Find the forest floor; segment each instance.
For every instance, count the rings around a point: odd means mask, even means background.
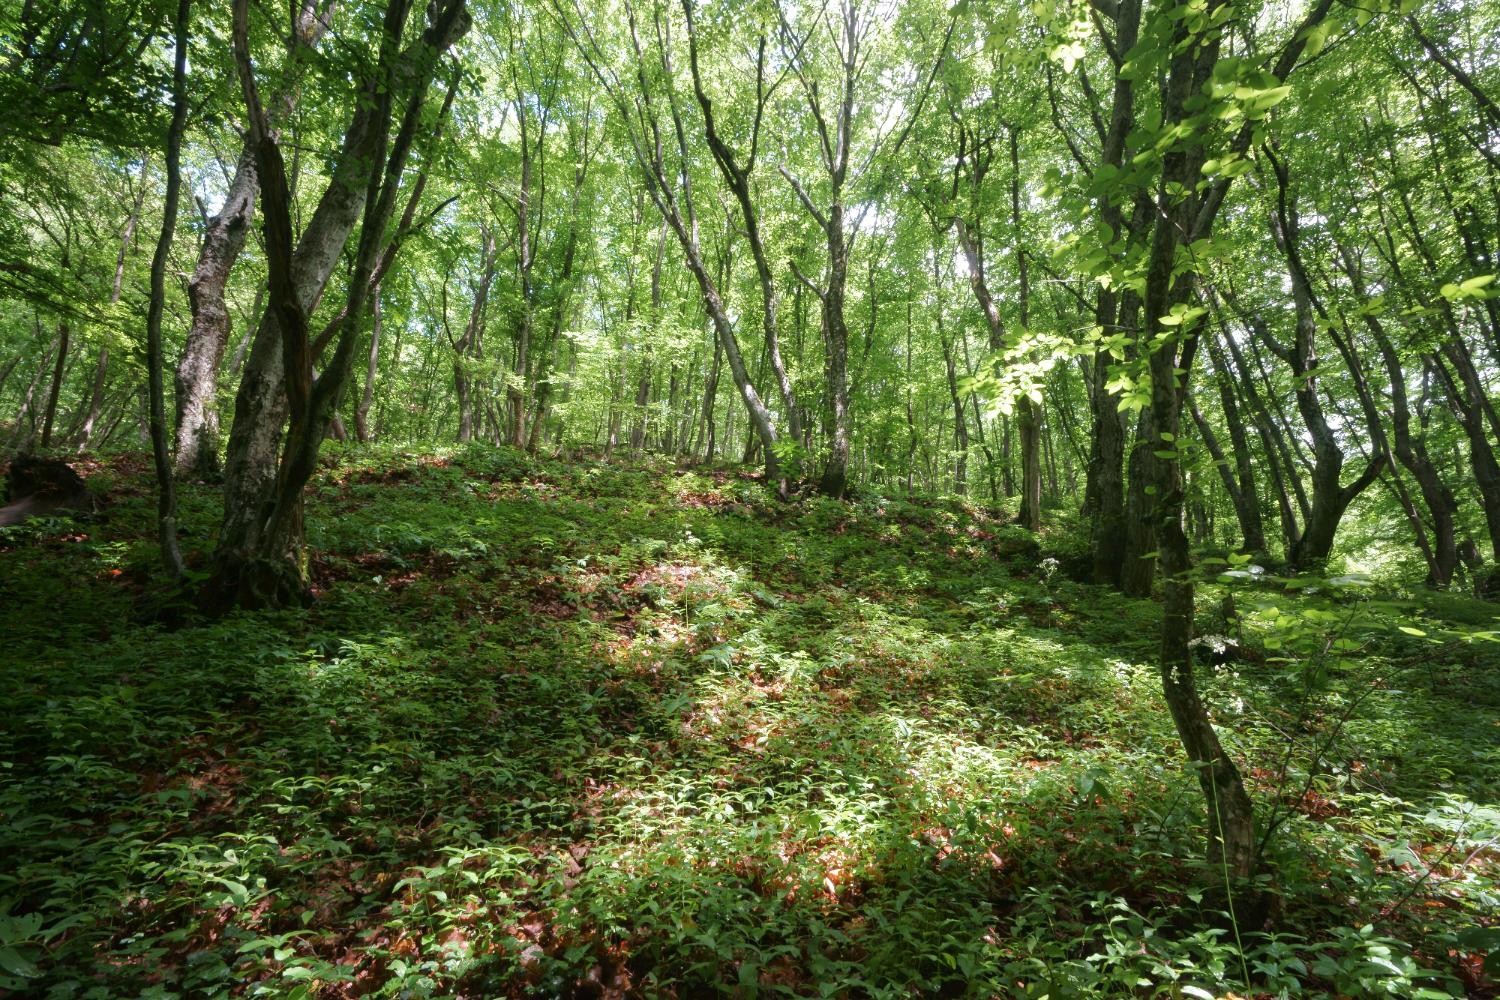
[[[1160,608],[1066,579],[1079,539],[1058,528],[1035,550],[1005,519],[955,501],[776,502],[734,470],[683,472],[663,464],[552,463],[478,447],[447,456],[351,453],[328,462],[313,484],[307,524],[318,599],[310,609],[200,621],[162,583],[153,542],[150,460],[133,454],[79,463],[110,502],[101,515],[0,530],[0,684],[0,994],[70,997],[273,996],[1426,996],[1492,995],[1500,952],[1500,660],[1473,629],[1494,627],[1495,608],[1453,598],[1415,603],[1330,587],[1239,586],[1240,622],[1222,621],[1219,584],[1203,587],[1200,632],[1243,632],[1239,656],[1201,673],[1207,700],[1273,834],[1266,850],[1266,918],[1223,919],[1222,879],[1202,869],[1203,805],[1161,701],[1153,660]],[[217,491],[188,486],[181,501],[189,563],[201,569],[217,522]]]

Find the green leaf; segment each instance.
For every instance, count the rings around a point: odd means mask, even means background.
[[[41,973],[38,967],[11,947],[0,947],[0,968],[11,974],[24,979],[30,979],[39,977]]]
[[[1304,43],[1303,57],[1310,59],[1318,55],[1324,48],[1333,25],[1332,21],[1324,20],[1309,28],[1303,34]]]

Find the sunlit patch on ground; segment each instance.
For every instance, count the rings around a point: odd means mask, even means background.
[[[1275,937],[1241,926],[1251,989],[1203,871],[1201,798],[1180,759],[1150,661],[1158,606],[1108,596],[1059,578],[998,519],[978,510],[885,498],[776,504],[750,479],[621,466],[542,463],[507,450],[474,448],[447,456],[365,456],[327,469],[312,495],[308,525],[320,601],[310,610],[201,621],[162,613],[173,599],[154,584],[149,463],[121,457],[99,466],[114,500],[99,519],[50,523],[0,536],[0,624],[9,644],[0,813],[0,970],[40,995],[513,996],[699,996],[714,990],[811,995],[1118,995],[1190,987],[1244,997],[1449,987],[1479,995],[1490,987],[1480,954],[1497,908],[1500,697],[1478,651],[1370,650],[1305,713],[1287,711],[1301,674],[1278,652],[1204,675],[1211,708],[1267,815],[1282,817],[1273,846]],[[189,557],[202,561],[216,521],[213,493],[188,487],[183,500]],[[1357,692],[1365,692],[1315,771],[1306,757]]]

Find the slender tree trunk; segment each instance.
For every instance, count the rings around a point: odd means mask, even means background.
[[[908,496],[912,495],[918,436],[913,400],[914,386],[912,375],[912,303],[908,300],[906,328],[905,361],[905,414],[907,430],[907,447],[905,469],[905,491]]]
[[[1248,493],[1244,490],[1210,423],[1201,412],[1195,398],[1189,397],[1189,405],[1192,418],[1199,431],[1199,436],[1213,460],[1236,514],[1242,537],[1242,551],[1259,555],[1264,549],[1264,536],[1256,534],[1260,529],[1259,508],[1257,499],[1252,492]],[[1236,454],[1236,462],[1241,458]]]
[[[481,226],[481,274],[479,283],[474,289],[469,316],[462,335],[456,342],[450,337],[455,353],[454,367],[456,392],[458,397],[460,425],[457,438],[460,444],[473,440],[475,435],[475,417],[478,400],[469,365],[482,357],[488,312],[488,301],[497,265],[496,241],[493,231],[488,226]],[[524,415],[512,410],[512,417],[517,418]],[[446,297],[444,303],[444,322],[446,327]]]
[[[985,459],[985,467],[991,505],[998,505],[999,495],[996,474],[996,457],[988,441],[983,418],[979,405],[977,394],[971,392],[969,396],[974,431]],[[968,347],[967,335],[960,330],[957,339],[963,353],[966,375],[972,379],[975,373]]]
[[[1040,405],[1029,393],[1018,399],[1016,409],[1022,466],[1019,524],[1033,533],[1041,528],[1042,479],[1042,451]],[[1016,241],[1015,253],[1018,282],[1019,321],[1023,337],[1029,324],[1029,286],[1028,263],[1021,236],[1022,220],[1020,206],[1020,174],[1017,130],[1012,127],[1009,131],[1009,142],[1011,169],[1011,221]]]
[[[948,389],[954,413],[954,429],[956,453],[954,468],[954,480],[955,492],[962,496],[967,494],[967,463],[969,443],[965,410],[958,388],[953,346],[943,329],[941,302],[939,302],[936,318],[939,336],[944,353]]]
[[[39,444],[44,450],[50,447],[53,427],[56,414],[61,386],[65,377],[65,366],[68,356],[71,333],[70,325],[67,319],[60,319],[57,328],[57,348],[52,379],[43,415],[43,420]]]
[[[641,364],[638,372],[636,390],[633,403],[634,413],[634,421],[629,440],[630,450],[634,453],[639,453],[645,445],[648,422],[648,411],[652,382],[651,359],[648,345],[642,352]]]
[[[378,371],[379,351],[383,328],[380,290],[378,286],[371,294],[372,327],[370,347],[367,359],[366,374],[362,395],[354,414],[357,441],[362,444],[368,444],[372,437],[372,432],[368,422],[368,417],[374,398],[374,387]]]
[[[1427,452],[1425,441],[1411,432],[1411,410],[1402,361],[1378,316],[1364,310],[1364,320],[1381,355],[1387,377],[1393,449],[1396,459],[1413,475],[1429,514],[1429,524],[1424,526],[1418,517],[1413,527],[1422,534],[1422,545],[1429,569],[1427,583],[1443,589],[1450,584],[1458,564],[1455,522],[1458,511],[1457,501],[1442,479]],[[1356,294],[1362,299],[1368,298],[1362,278],[1348,249],[1341,247],[1345,273],[1350,279]],[[1392,477],[1403,505],[1411,505],[1394,471]],[[1430,526],[1430,539],[1425,536]]]
[[[696,27],[691,0],[682,3],[688,31],[689,59],[695,97],[703,114],[705,139],[725,181],[738,203],[760,286],[764,345],[793,440],[800,443],[804,436],[797,399],[780,350],[778,318],[779,302],[776,282],[765,247],[760,224],[760,216],[754,203],[750,180],[755,166],[754,148],[743,161],[721,137],[712,102],[706,94],[699,69]],[[754,117],[756,135],[772,89],[764,85],[766,42],[762,35],[758,47],[756,102]]]
[[[1118,394],[1108,391],[1110,352],[1102,349],[1093,353],[1089,396],[1092,419],[1089,466],[1086,473],[1085,508],[1089,512],[1092,541],[1092,579],[1097,583],[1119,587],[1125,552],[1124,478],[1125,427]],[[1128,136],[1135,123],[1134,75],[1116,73],[1109,120],[1101,148],[1100,163],[1118,169],[1123,166]],[[1128,230],[1124,209],[1116,197],[1106,194],[1097,201],[1101,245],[1109,245],[1121,235],[1131,239],[1147,227],[1147,199],[1138,197]],[[1106,337],[1130,332],[1135,317],[1135,295],[1100,285],[1096,298],[1095,323]],[[1123,0],[1117,7],[1115,30],[1117,52],[1128,52],[1137,45],[1142,11],[1142,0]]]
[[[5,387],[8,383],[10,377],[18,367],[22,358],[20,354],[15,354],[0,367],[0,394],[2,394]]]
[[[514,369],[515,383],[508,387],[510,414],[510,442],[513,447],[524,449],[526,421],[525,393],[530,371],[530,353],[534,319],[534,293],[532,273],[536,250],[531,229],[532,161],[526,101],[519,98],[515,103],[520,128],[521,170],[519,195],[516,202],[517,228],[517,254],[522,301],[517,314],[516,344]]]
[[[1211,337],[1208,342],[1209,356],[1214,369],[1216,385],[1229,434],[1234,464],[1235,487],[1229,490],[1240,526],[1244,551],[1263,558],[1267,553],[1267,547],[1261,506],[1257,490],[1253,458],[1232,382],[1216,339]]]
[[[1253,874],[1256,856],[1252,805],[1238,770],[1221,745],[1196,688],[1192,645],[1195,589],[1189,541],[1183,529],[1184,487],[1178,449],[1181,415],[1200,335],[1195,324],[1158,326],[1175,306],[1190,301],[1198,283],[1193,273],[1177,274],[1178,246],[1207,237],[1228,186],[1195,189],[1206,155],[1202,138],[1168,147],[1162,154],[1155,221],[1145,275],[1144,314],[1154,343],[1149,357],[1151,434],[1145,447],[1164,451],[1151,465],[1154,504],[1149,514],[1157,529],[1163,592],[1160,668],[1164,695],[1184,750],[1196,770],[1207,808],[1209,864],[1221,870],[1226,887]],[[1219,58],[1220,35],[1213,31],[1195,35],[1184,19],[1171,26],[1167,52],[1171,52],[1161,94],[1162,128],[1172,131],[1189,117],[1188,102],[1205,88]],[[1300,56],[1309,29],[1326,16],[1332,2],[1319,0],[1276,61],[1276,77],[1285,79]],[[1253,131],[1247,126],[1235,144],[1247,149]],[[1213,18],[1219,3],[1211,1],[1207,16]]]
[[[635,421],[630,438],[630,448],[633,453],[640,453],[646,444],[650,419],[649,410],[654,379],[651,342],[643,344],[634,403]],[[660,227],[652,270],[650,294],[652,331],[660,330],[662,303],[662,271],[665,254],[667,227],[664,219]]]
[[[1128,477],[1125,498],[1125,534],[1120,575],[1120,589],[1125,595],[1144,598],[1151,595],[1159,558],[1158,534],[1158,521],[1152,514],[1159,502],[1156,497],[1158,473],[1155,467],[1157,460],[1153,452],[1163,447],[1151,408],[1143,408],[1137,419],[1134,440],[1127,459]]]
[[[701,410],[702,418],[699,432],[707,437],[702,459],[706,462],[711,461],[714,449],[714,436],[716,425],[714,415],[722,354],[722,343],[715,337],[713,341],[713,356],[705,386]],[[696,455],[701,444],[696,435],[692,451]]]
[[[103,403],[109,356],[108,344],[100,345],[97,356],[87,414],[77,434],[77,451],[85,451],[90,444],[101,413]],[[110,299],[110,305],[118,304],[122,294],[124,273],[128,255],[133,242],[147,189],[146,180],[146,165],[142,165],[140,181],[132,207],[128,214],[117,259]]]
[[[1238,395],[1249,410],[1260,442],[1265,465],[1277,503],[1283,542],[1283,552],[1288,557],[1302,534],[1297,511],[1305,512],[1307,507],[1297,470],[1282,435],[1283,424],[1274,418],[1258,391],[1243,354],[1232,336],[1226,330],[1223,340],[1232,354],[1234,371],[1237,375]],[[1230,378],[1229,367],[1220,350],[1218,339],[1209,343],[1209,355],[1222,379]],[[1292,507],[1295,498],[1298,507]]]
[[[181,183],[180,153],[187,112],[186,75],[189,41],[190,0],[179,0],[174,21],[175,53],[172,90],[173,108],[167,135],[165,159],[166,177],[162,227],[150,269],[150,299],[147,318],[147,353],[150,433],[158,488],[158,531],[163,559],[169,575],[175,579],[182,578],[185,570],[177,539],[175,488],[169,454],[164,395],[164,367],[161,327],[165,301],[165,274],[176,225]]]
[[[1469,442],[1469,453],[1472,476],[1477,487],[1491,543],[1491,558],[1500,563],[1500,465],[1497,461],[1491,439],[1487,433],[1483,412],[1483,389],[1472,366],[1467,366],[1466,372],[1457,377],[1450,371],[1442,356],[1434,354],[1430,359],[1431,366],[1443,382],[1454,413]],[[1455,348],[1450,354],[1461,356]]]
[[[14,432],[9,444],[9,451],[28,451],[35,436],[36,422],[34,403],[36,391],[58,347],[58,342],[55,338],[50,344],[37,364],[22,396],[21,404],[17,412]]]
[[[847,492],[851,436],[847,354],[848,332],[844,313],[848,256],[844,230],[844,206],[836,199],[829,209],[828,233],[829,271],[827,287],[823,290],[823,325],[825,340],[825,368],[832,419],[828,458],[820,484],[820,491],[826,496],[841,497]]]

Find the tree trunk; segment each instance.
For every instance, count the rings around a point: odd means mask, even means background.
[[[1126,536],[1124,471],[1125,429],[1124,417],[1118,409],[1119,396],[1104,391],[1105,355],[1100,354],[1095,362],[1096,378],[1095,393],[1098,401],[1095,407],[1093,461],[1090,478],[1094,485],[1095,506],[1091,522],[1093,567],[1092,578],[1095,583],[1117,587],[1121,585]]]
[[[1233,500],[1241,531],[1243,551],[1264,558],[1268,552],[1261,506],[1256,484],[1254,464],[1249,441],[1239,409],[1235,390],[1216,339],[1210,337],[1208,347],[1222,409],[1230,436],[1235,476],[1235,488],[1229,491]],[[1269,455],[1267,460],[1275,462],[1274,455]]]
[[[65,366],[67,359],[70,341],[71,329],[67,319],[60,319],[57,328],[57,348],[53,374],[44,412],[39,444],[44,450],[50,447],[53,427],[61,388],[65,375]]]
[[[1150,408],[1144,408],[1138,416],[1133,444],[1128,457],[1128,481],[1125,498],[1125,534],[1120,575],[1120,589],[1125,595],[1144,598],[1151,595],[1159,558],[1157,520],[1151,513],[1160,503],[1157,496],[1159,472],[1155,467],[1158,462],[1153,452],[1164,447]]]
[[[954,478],[955,492],[961,496],[967,495],[967,462],[969,443],[965,411],[958,387],[954,354],[952,342],[945,334],[942,321],[942,305],[939,299],[936,316],[937,327],[944,354],[948,390],[954,414],[954,429],[956,456],[954,467]]]
[[[829,267],[827,287],[823,292],[823,327],[825,339],[825,368],[832,419],[828,458],[820,484],[820,492],[827,496],[842,497],[847,492],[850,449],[850,402],[847,366],[848,331],[844,313],[848,256],[844,230],[844,206],[836,199],[829,209],[827,232]]]
[[[1429,363],[1443,382],[1454,413],[1469,442],[1470,462],[1473,478],[1478,490],[1491,544],[1491,558],[1500,563],[1500,463],[1496,459],[1492,441],[1487,432],[1483,412],[1484,390],[1471,363],[1460,369],[1457,379],[1449,370],[1443,356],[1432,354]],[[1461,344],[1444,346],[1444,356],[1465,358],[1468,350]]]
[[[1018,520],[1022,527],[1033,532],[1039,531],[1041,526],[1042,478],[1042,448],[1040,403],[1028,393],[1017,401],[1017,429],[1021,453],[1021,496]],[[1023,337],[1029,324],[1029,284],[1028,263],[1021,236],[1020,181],[1019,175],[1018,132],[1013,126],[1009,131],[1009,142],[1011,173],[1011,222],[1016,242],[1015,249],[1018,284],[1019,322]]]
[[[167,135],[165,159],[166,178],[162,227],[151,265],[146,350],[148,371],[150,436],[158,488],[158,531],[163,560],[172,579],[181,579],[185,570],[177,539],[175,488],[169,454],[164,395],[164,367],[161,327],[165,301],[165,273],[176,227],[181,183],[180,153],[187,112],[186,75],[189,41],[190,0],[179,0],[174,23],[175,53],[172,90],[173,108]]]
[[[383,327],[380,291],[378,287],[373,291],[371,299],[372,325],[370,349],[368,354],[365,380],[362,395],[354,413],[357,440],[361,444],[368,444],[373,436],[368,421],[368,417],[374,398],[374,388],[378,370],[379,350]]]
[[[118,304],[123,290],[123,278],[129,252],[132,245],[147,190],[146,179],[146,167],[143,162],[139,186],[125,225],[118,254],[110,299],[110,305]],[[108,345],[101,345],[98,352],[87,414],[78,433],[77,442],[77,451],[85,451],[90,444],[102,410],[109,356]]]
[[[34,410],[35,394],[58,346],[58,341],[54,339],[50,344],[37,364],[22,395],[21,404],[17,412],[14,432],[8,446],[9,451],[28,451],[35,436],[36,419]]]
[[[793,440],[800,443],[803,437],[800,413],[793,387],[780,351],[778,318],[779,302],[776,283],[762,235],[759,214],[754,203],[750,181],[755,164],[754,149],[743,162],[721,137],[712,103],[705,91],[699,69],[696,27],[691,2],[683,2],[688,33],[689,61],[695,96],[703,115],[705,139],[725,181],[738,203],[760,286],[764,345]],[[758,48],[756,102],[754,114],[756,132],[771,92],[764,85],[766,43],[763,35]]]
[[[218,214],[208,224],[195,270],[188,286],[192,318],[183,353],[176,369],[176,451],[174,470],[179,477],[214,482],[219,478],[219,418],[217,398],[218,377],[232,324],[224,296],[228,277],[243,247],[251,225],[258,185],[253,151],[247,146],[242,152],[224,202]]]
[[[1125,424],[1119,409],[1120,396],[1108,391],[1110,352],[1103,349],[1093,352],[1089,398],[1092,420],[1089,466],[1086,473],[1085,508],[1089,512],[1092,541],[1092,580],[1097,583],[1119,587],[1124,559],[1125,531],[1123,462],[1125,455]],[[1100,163],[1119,169],[1124,162],[1127,138],[1136,121],[1134,75],[1116,73],[1109,122],[1101,146]],[[1146,228],[1148,199],[1138,196],[1128,230],[1124,207],[1115,196],[1104,194],[1097,203],[1101,244],[1107,246],[1123,235],[1128,243]],[[1104,336],[1109,337],[1132,330],[1135,313],[1135,295],[1101,285],[1096,295],[1095,322]],[[1115,29],[1117,52],[1129,52],[1138,43],[1143,0],[1123,0],[1117,8]]]
[[[1248,409],[1259,439],[1266,470],[1271,479],[1271,487],[1276,499],[1283,542],[1283,551],[1287,558],[1302,533],[1297,511],[1306,511],[1307,505],[1296,467],[1283,438],[1283,424],[1274,418],[1257,389],[1244,356],[1233,336],[1226,332],[1223,341],[1229,348],[1233,361],[1234,377],[1220,349],[1218,339],[1209,342],[1209,356],[1221,378],[1221,393],[1224,379],[1234,381],[1238,389],[1237,395]],[[1298,506],[1293,507],[1294,498]]]

